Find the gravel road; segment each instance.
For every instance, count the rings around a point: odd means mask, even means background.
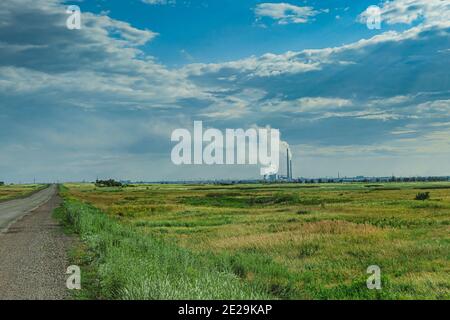
[[[0,203],[0,232],[5,231],[8,227],[8,226],[21,217],[25,214],[36,208],[44,203],[49,200],[51,196],[55,194],[56,190],[56,186],[52,185],[50,187],[35,193],[28,197],[9,201]]]
[[[28,198],[15,200],[0,204],[0,228],[4,228],[0,234],[0,299],[63,299],[67,297],[66,276],[65,272],[68,265],[66,252],[71,240],[64,235],[60,226],[52,217],[52,211],[60,205],[61,200],[56,191],[56,186],[51,186],[46,189],[34,194]]]

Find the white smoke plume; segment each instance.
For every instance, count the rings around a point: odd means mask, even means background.
[[[280,141],[281,146],[282,148],[281,150],[287,149],[287,150],[289,157],[290,161],[292,158],[292,154],[291,149],[289,145],[286,141]]]

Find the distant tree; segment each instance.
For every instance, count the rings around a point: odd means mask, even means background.
[[[122,185],[122,183],[114,180],[115,179],[103,180],[99,180],[97,179],[95,183],[96,186],[99,187],[121,187]]]
[[[0,181],[0,186],[3,186],[5,183],[2,181]]]

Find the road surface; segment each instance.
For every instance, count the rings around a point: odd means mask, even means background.
[[[67,297],[66,280],[65,272],[69,264],[66,253],[70,243],[70,239],[64,235],[59,225],[52,217],[52,211],[60,205],[61,200],[57,193],[56,185],[36,193],[27,198],[14,200],[0,204],[0,299],[63,299]]]
[[[50,187],[33,194],[26,198],[19,199],[13,200],[6,202],[0,203],[0,232],[4,231],[16,220],[20,218],[25,214],[36,208],[44,203],[49,200],[52,195],[56,193],[56,186],[52,185]]]

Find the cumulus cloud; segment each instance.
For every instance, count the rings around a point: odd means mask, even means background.
[[[88,177],[103,172],[133,171],[136,176],[137,171],[145,172],[150,160],[163,152],[170,146],[162,142],[169,136],[172,129],[190,122],[183,114],[175,114],[171,111],[179,107],[178,101],[194,97],[201,98],[204,94],[183,75],[158,63],[141,51],[140,46],[152,41],[158,35],[154,31],[135,28],[131,24],[87,12],[82,12],[82,30],[67,30],[65,23],[67,16],[65,6],[58,1],[43,1],[17,0],[0,3],[0,122],[0,143],[2,147],[0,154],[0,172],[11,172],[9,179],[16,181],[40,172],[42,177]],[[132,170],[125,168],[118,170],[121,161],[127,161]],[[21,162],[32,158],[34,162],[26,165]]]
[[[263,124],[268,123],[283,130],[287,141],[293,144],[306,143],[317,146],[337,145],[366,146],[387,144],[391,141],[397,141],[401,145],[399,132],[406,126],[414,124],[415,137],[433,137],[432,132],[436,131],[436,123],[448,122],[450,115],[447,108],[450,91],[448,73],[448,58],[447,41],[450,31],[449,26],[442,24],[414,26],[402,32],[388,31],[374,37],[338,47],[291,52],[277,55],[271,54],[223,63],[190,65],[182,69],[194,83],[211,88],[213,94],[229,96],[239,90],[250,89],[260,90],[265,93],[255,101],[247,99],[240,100],[241,122],[250,121]],[[222,110],[228,110],[231,117],[233,108],[228,109],[222,104]],[[416,139],[418,148],[423,141]]]
[[[314,10],[314,8],[308,6],[302,7],[294,5],[287,3],[261,3],[256,6],[255,10],[255,14],[258,20],[267,17],[277,21],[278,24],[299,24],[306,23],[313,17],[319,13],[319,11]]]
[[[288,53],[278,55],[269,53],[258,57],[252,57],[245,59],[223,63],[201,64],[202,63],[188,65],[183,70],[190,75],[203,75],[207,73],[224,72],[222,71],[229,70],[234,72],[239,70],[239,73],[247,72],[247,78],[260,77],[268,77],[277,76],[285,74],[296,74],[320,69],[320,62],[307,59],[298,59],[298,53],[292,52],[286,52]],[[234,78],[228,78],[232,80]]]
[[[415,22],[424,22],[428,24],[432,24],[447,23],[450,19],[450,4],[448,1],[438,0],[395,0],[391,1],[387,1],[382,4],[380,8],[383,22],[387,23],[388,25],[397,24],[411,24]],[[359,19],[362,23],[365,23],[370,12],[369,10],[366,10],[360,14]]]
[[[142,30],[135,28],[128,23],[112,19],[106,16],[82,13],[82,30],[68,30],[65,26],[65,8],[54,1],[43,7],[40,2],[19,0],[20,4],[12,5],[8,2],[0,3],[0,16],[4,18],[4,22],[0,27],[0,62],[2,87],[8,95],[15,93],[20,94],[32,92],[44,96],[58,92],[59,96],[52,99],[87,106],[119,105],[142,108],[157,107],[166,103],[173,103],[179,98],[184,98],[196,95],[196,88],[174,71],[169,70],[143,54],[139,47],[154,39],[158,34],[150,30]]]

